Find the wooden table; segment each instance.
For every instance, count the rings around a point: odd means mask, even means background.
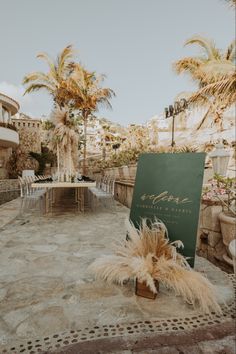
[[[40,182],[38,183],[33,183],[32,182],[31,187],[36,189],[40,188],[44,188],[46,189],[45,208],[45,213],[49,213],[48,212],[55,200],[55,197],[54,190],[60,188],[75,188],[75,200],[78,205],[78,210],[84,212],[84,197],[85,189],[90,187],[94,187],[96,186],[96,182],[73,182],[75,183],[69,182]]]

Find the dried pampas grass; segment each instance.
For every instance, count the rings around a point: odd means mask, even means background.
[[[182,241],[169,242],[167,230],[164,224],[157,220],[148,226],[147,220],[143,220],[138,231],[133,224],[128,223],[128,238],[121,243],[117,244],[114,255],[105,255],[97,259],[90,265],[89,270],[93,272],[97,278],[107,281],[109,283],[117,283],[121,285],[126,281],[130,279],[137,278],[139,282],[144,282],[150,289],[154,293],[158,292],[155,285],[155,280],[159,281],[167,288],[174,290],[175,294],[180,296],[188,303],[206,313],[213,311],[217,313],[221,313],[221,309],[216,299],[215,289],[208,279],[199,273],[191,269],[184,256],[177,252],[177,248],[183,247]]]
[[[70,117],[68,108],[61,108],[58,106],[56,106],[51,115],[51,119],[55,126],[53,133],[53,137],[49,145],[49,148],[56,153],[59,147],[60,159],[60,166],[64,172],[69,172],[75,174],[78,167],[78,147],[79,137],[74,121]]]

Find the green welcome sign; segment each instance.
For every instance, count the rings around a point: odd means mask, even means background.
[[[205,153],[161,153],[159,154],[149,153],[141,155],[138,164],[130,216],[131,220],[137,228],[140,223],[141,218],[147,218],[152,220],[155,218],[161,219],[165,224],[168,230],[169,237],[171,241],[180,240],[184,243],[183,255],[190,257],[189,263],[193,268],[194,262],[200,203],[203,179],[205,158]]]

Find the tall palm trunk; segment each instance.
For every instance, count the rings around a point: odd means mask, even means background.
[[[86,166],[87,150],[87,127],[89,111],[87,110],[83,110],[82,114],[83,118],[84,128],[84,143],[83,160],[83,175],[86,175]]]
[[[197,130],[199,130],[207,118],[211,110],[211,106],[210,106],[207,111],[203,117],[201,121],[197,127]]]

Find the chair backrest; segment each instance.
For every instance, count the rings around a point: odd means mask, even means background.
[[[35,172],[34,174],[34,170],[24,170],[23,169],[22,174],[23,179],[25,177],[34,176]]]
[[[20,196],[23,197],[25,196],[26,192],[26,182],[22,177],[18,176],[19,183],[20,187]]]

